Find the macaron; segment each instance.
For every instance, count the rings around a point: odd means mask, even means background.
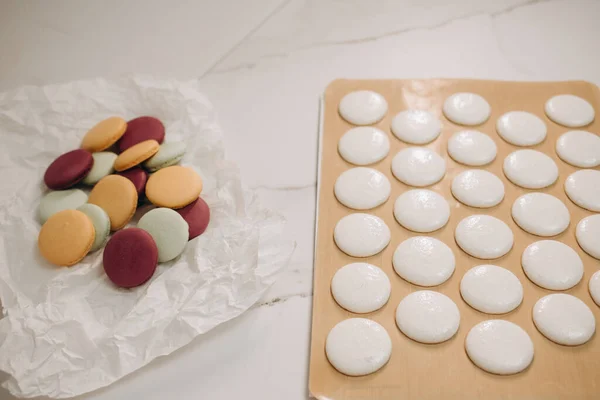
[[[179,166],[171,166],[159,170],[150,176],[146,185],[146,196],[156,206],[176,209],[185,207],[195,201],[199,196],[202,190],[203,185],[201,177],[191,168]]]
[[[180,214],[173,210],[168,208],[156,208],[144,214],[138,223],[138,228],[142,229],[150,234],[154,240],[158,249],[158,262],[166,262],[172,260],[182,253],[188,240],[189,232],[188,224]]]
[[[92,245],[89,251],[92,252],[97,250],[102,247],[108,238],[110,233],[110,228],[111,228],[109,216],[102,208],[94,204],[84,204],[76,209],[82,212],[91,220],[94,227],[95,237]]]
[[[51,216],[41,228],[38,238],[38,245],[41,255],[50,263],[60,266],[70,266],[75,264],[82,260],[88,253],[94,241],[95,235],[93,223],[83,212],[75,210],[63,210]]]
[[[60,156],[52,162],[45,172],[44,177],[44,181],[47,187],[54,190],[66,189],[73,186],[83,180],[92,168],[94,161],[92,155],[88,150],[78,149],[66,153]]]
[[[39,221],[43,224],[53,215],[60,211],[70,209],[76,209],[87,202],[88,198],[87,194],[81,190],[77,189],[67,189],[69,190],[56,191],[52,191],[48,193],[42,198],[38,207],[38,215]]]
[[[148,178],[148,174],[145,170],[140,167],[136,167],[120,172],[117,174],[129,179],[133,183],[136,188],[138,195],[138,197],[144,194],[145,189]]]
[[[89,194],[88,203],[94,204],[102,208],[108,214],[111,224],[111,230],[114,231],[122,228],[130,221],[136,211],[138,199],[137,191],[133,183],[128,179],[122,176],[116,175],[110,175],[103,178],[97,183]]]
[[[158,142],[154,140],[148,140],[138,143],[122,152],[117,158],[114,163],[114,169],[120,172],[131,168],[141,163],[151,157],[158,152],[160,146]]]
[[[112,174],[114,171],[113,165],[117,157],[116,153],[108,152],[97,152],[92,154],[94,160],[92,168],[82,181],[83,184],[92,186],[96,184],[99,180],[108,175]]]
[[[161,121],[154,117],[148,116],[142,116],[128,121],[127,125],[127,129],[118,144],[119,150],[121,153],[136,144],[146,140],[156,140],[159,144],[164,141],[165,133],[165,128]]]
[[[168,143],[163,143],[156,154],[144,162],[143,166],[151,172],[179,163],[185,154],[186,146],[184,142],[172,142]]]
[[[105,272],[111,281],[117,286],[125,288],[130,288],[138,286],[144,283],[150,279],[156,270],[158,258],[158,250],[156,245],[150,234],[139,228],[128,228],[114,234],[107,243],[103,253],[103,264]]]
[[[198,198],[197,200],[182,208],[176,210],[184,219],[188,223],[189,229],[189,241],[200,235],[206,230],[210,220],[210,210],[208,205],[202,198]]]
[[[106,119],[100,122],[90,129],[84,136],[80,148],[93,152],[103,151],[109,148],[121,138],[127,129],[127,123],[123,118],[114,116]]]

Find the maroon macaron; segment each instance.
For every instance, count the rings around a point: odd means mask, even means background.
[[[156,118],[149,116],[143,116],[131,120],[127,122],[127,129],[119,141],[118,144],[119,151],[122,152],[136,144],[146,140],[156,140],[159,144],[164,141],[165,133],[165,128],[161,121]]]
[[[145,187],[148,179],[148,174],[145,170],[140,167],[136,167],[120,172],[117,174],[125,177],[131,181],[134,185],[136,189],[139,196],[143,195],[145,191]]]
[[[197,200],[186,206],[180,209],[175,210],[181,215],[188,224],[189,228],[189,240],[190,240],[202,234],[206,229],[210,220],[210,210],[206,202],[203,199],[199,198]]]
[[[89,151],[82,149],[77,149],[63,154],[53,161],[47,169],[44,175],[44,181],[48,188],[55,190],[67,189],[82,181],[92,168],[94,161],[92,155]]]
[[[144,283],[150,279],[156,270],[158,259],[158,249],[151,235],[147,232],[138,228],[128,228],[117,232],[113,235],[106,245],[103,255],[103,261],[104,269],[108,277],[115,285],[126,288],[130,288],[138,286]]]

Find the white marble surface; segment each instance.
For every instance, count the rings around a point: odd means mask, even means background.
[[[264,0],[184,1],[119,1],[87,2],[60,0],[54,2],[0,0],[0,91],[25,84],[39,85],[99,76],[112,77],[139,72],[174,78],[200,78],[205,91],[216,106],[226,135],[228,156],[240,165],[246,185],[257,189],[265,205],[282,212],[289,220],[287,235],[299,243],[290,267],[256,307],[237,319],[225,324],[172,355],[164,357],[108,388],[80,398],[96,400],[143,398],[147,400],[170,398],[185,399],[306,399],[310,324],[317,153],[318,98],[327,84],[335,78],[400,78],[463,77],[514,80],[553,80],[584,79],[600,85],[600,23],[600,2],[592,0],[502,1],[493,0],[371,1]],[[6,391],[0,389],[0,400],[13,399]]]

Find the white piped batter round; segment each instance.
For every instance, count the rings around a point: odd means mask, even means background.
[[[600,259],[600,214],[596,214],[584,218],[579,222],[576,228],[576,238],[578,243],[585,252],[596,259]]]
[[[452,122],[462,125],[472,126],[482,124],[489,118],[491,111],[489,103],[480,95],[472,93],[455,93],[446,99],[443,106],[444,115]]]
[[[386,274],[379,268],[371,264],[365,263],[352,263],[343,267],[336,272],[331,283],[331,291],[334,298],[340,306],[349,311],[356,313],[369,313],[377,310],[387,303],[390,295],[391,287],[390,281]]]
[[[453,196],[462,203],[471,207],[486,208],[492,207],[498,204],[503,200],[505,192],[504,185],[500,179],[494,174],[484,170],[467,170],[456,176],[453,180],[451,188]]]
[[[339,323],[331,329],[326,340],[325,349],[328,360],[337,371],[349,376],[358,376],[367,375],[377,371],[387,363],[391,355],[392,343],[389,335],[383,326],[372,320],[364,318],[350,318]]]
[[[487,215],[472,215],[461,220],[457,226],[455,232],[455,240],[462,250],[474,257],[482,259],[495,259],[501,257],[510,251],[513,245],[514,238],[511,230],[507,224],[497,218]]]
[[[476,325],[468,332],[465,342],[465,349],[472,362],[480,368],[488,372],[500,375],[507,375],[519,373],[528,367],[534,359],[534,345],[527,332],[517,325],[511,322],[503,320],[487,320]]]
[[[356,127],[347,131],[338,142],[338,150],[343,159],[352,164],[359,165],[369,165],[380,161],[386,157],[390,149],[390,144],[388,136],[380,129],[373,127]]]
[[[389,180],[384,174],[374,169],[366,167],[357,167],[344,171],[337,179],[334,186],[334,192],[336,197],[340,203],[350,208],[358,210],[367,210],[378,206],[384,203],[389,198],[391,187]]]
[[[479,265],[466,272],[461,281],[460,286],[461,295],[465,302],[475,309],[482,312],[492,314],[502,314],[510,312],[516,308],[521,304],[523,297],[523,288],[518,278],[510,271],[504,268],[493,265]]]
[[[391,123],[391,129],[394,135],[399,139],[407,143],[420,145],[428,143],[436,139],[441,132],[441,123],[436,116],[429,112],[420,110],[406,110],[397,114],[393,119]]]
[[[547,155],[536,150],[526,149],[515,151],[507,156],[504,161],[503,168],[504,173],[509,180],[515,184],[524,188],[531,189],[540,189],[552,185],[558,178],[558,168],[555,162]]]
[[[534,193],[528,193],[517,198],[513,204],[511,212],[514,220],[523,230],[532,234],[545,237],[558,235],[568,228],[570,221],[570,215],[568,209],[561,200],[549,194],[536,192]]]
[[[375,92],[367,90],[361,90],[352,92],[344,96],[340,102],[339,107],[339,113],[343,119],[355,125],[369,125],[380,121],[386,115],[388,108],[388,104],[383,96]]]
[[[590,294],[595,303],[599,306],[600,306],[600,271],[596,271],[592,276],[589,281],[589,286],[588,286]]]
[[[455,269],[455,257],[452,251],[446,244],[439,240],[431,237],[423,236],[416,236],[403,241],[396,249],[393,256],[393,266],[396,273],[405,280],[413,284],[423,286],[434,286],[442,284],[451,277]]]
[[[560,136],[556,143],[556,151],[559,157],[564,161],[574,166],[582,168],[593,168],[600,165],[600,136],[586,131],[575,130],[564,133]]]
[[[499,135],[508,143],[519,146],[532,146],[540,143],[546,138],[547,130],[545,123],[538,117],[534,114],[522,111],[512,111],[502,115],[497,121],[496,128]]]
[[[497,152],[497,147],[494,141],[487,135],[481,132],[473,130],[463,130],[452,135],[448,142],[448,153],[454,160],[460,163],[471,166],[482,166],[490,163],[496,158]]]
[[[584,271],[583,262],[577,253],[570,247],[562,242],[551,240],[543,240],[532,243],[524,250],[521,261],[524,272],[532,282],[541,287],[552,290],[566,290],[576,285],[582,279]]]
[[[388,245],[391,235],[389,228],[382,219],[374,215],[362,213],[354,213],[341,218],[336,225],[334,232],[334,239],[338,247],[345,253],[354,257],[368,257],[379,253]]]
[[[423,187],[439,182],[444,176],[446,172],[446,164],[444,159],[437,153],[427,148],[421,147],[409,147],[398,152],[392,161],[392,172],[397,179],[410,186]]]
[[[596,212],[600,212],[600,171],[596,170],[586,169],[577,171],[570,175],[565,182],[565,191],[569,198],[577,205],[588,210]]]
[[[396,323],[401,332],[410,338],[418,342],[430,344],[443,342],[453,337],[456,333],[460,324],[460,313],[458,308],[454,302],[447,296],[438,292],[426,290],[422,290],[410,294],[401,300],[396,310]]]
[[[412,231],[424,233],[431,232],[441,228],[447,223],[450,215],[450,208],[448,202],[439,194],[433,191],[424,189],[414,189],[405,192],[397,198],[394,207],[394,215],[397,221],[404,227]]]
[[[551,294],[543,297],[537,301],[533,308],[533,320],[536,327],[544,336],[556,343],[569,346],[580,345],[587,342],[593,335],[595,331],[595,317],[587,305],[577,297],[567,294],[559,293],[561,294]]]
[[[545,103],[545,113],[551,120],[561,125],[569,127],[581,127],[589,124],[595,119],[595,112],[591,104],[583,98],[569,94],[564,94],[552,97]]]

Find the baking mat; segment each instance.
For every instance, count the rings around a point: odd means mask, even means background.
[[[558,345],[545,338],[534,326],[531,316],[533,304],[544,295],[558,292],[541,289],[524,276],[520,260],[523,250],[530,244],[542,238],[525,232],[513,222],[510,209],[517,196],[533,191],[518,187],[509,181],[502,172],[503,159],[511,152],[521,148],[504,142],[495,131],[496,120],[506,112],[516,110],[532,112],[544,120],[548,129],[547,139],[539,145],[529,147],[546,153],[556,162],[560,174],[556,184],[538,191],[555,195],[569,208],[572,222],[566,231],[552,238],[564,242],[575,250],[584,262],[584,278],[574,288],[562,292],[574,295],[585,302],[600,322],[600,309],[592,300],[587,289],[590,276],[600,268],[600,261],[589,256],[577,245],[574,229],[580,220],[592,213],[577,206],[568,199],[563,188],[566,177],[578,169],[560,160],[555,151],[556,138],[570,129],[549,121],[544,112],[544,103],[554,95],[569,93],[585,98],[600,113],[600,90],[589,82],[516,82],[434,79],[430,80],[336,80],[329,85],[324,94],[322,113],[317,231],[315,262],[312,334],[309,385],[310,394],[319,399],[419,399],[487,399],[600,399],[600,340],[597,333],[587,344],[575,347]],[[456,258],[456,269],[452,277],[442,285],[427,289],[438,291],[452,298],[461,311],[461,325],[456,335],[447,342],[431,345],[418,343],[403,335],[395,325],[395,310],[400,300],[413,291],[425,289],[401,279],[392,268],[392,256],[397,246],[407,238],[419,235],[400,226],[393,217],[393,206],[398,195],[412,188],[396,180],[391,172],[391,160],[399,150],[411,146],[394,137],[390,129],[391,120],[398,112],[411,108],[431,111],[443,122],[440,138],[425,146],[437,152],[447,161],[447,173],[443,180],[427,188],[442,194],[450,203],[451,215],[446,227],[427,235],[440,239],[452,249]],[[343,96],[355,90],[373,90],[384,96],[389,104],[388,114],[376,126],[388,134],[392,148],[386,158],[370,166],[384,173],[392,184],[391,196],[385,204],[366,212],[383,218],[393,234],[389,246],[377,255],[362,259],[347,256],[333,243],[334,226],[342,217],[355,212],[340,204],[335,198],[333,189],[336,178],[351,166],[337,152],[338,139],[353,126],[338,116],[338,105]],[[348,377],[336,371],[327,360],[324,348],[327,335],[331,328],[343,319],[360,316],[375,320],[386,328],[392,340],[393,348],[390,362],[376,373],[361,377]],[[497,376],[481,370],[470,361],[464,350],[464,339],[473,326],[484,320],[498,318],[514,322],[527,331],[535,345],[535,358],[528,369],[513,376]],[[456,163],[447,153],[447,141],[455,132],[469,128],[450,123],[442,113],[443,101],[455,92],[476,92],[491,104],[492,112],[488,122],[473,128],[488,134],[497,143],[498,155],[492,163],[483,167],[470,167]],[[468,306],[460,297],[459,282],[466,271],[479,264],[494,264],[509,269],[520,279],[524,290],[523,302],[517,309],[507,314],[496,316],[479,312]],[[344,265],[359,261],[368,262],[383,268],[392,282],[390,301],[380,310],[367,314],[354,314],[338,306],[330,292],[330,282],[335,272]],[[466,254],[455,244],[454,231],[459,221],[472,214],[488,214],[505,221],[514,233],[514,247],[507,255],[495,260],[480,260]],[[451,183],[456,174],[471,168],[480,168],[492,172],[504,182],[506,192],[504,200],[496,207],[485,209],[472,208],[459,203],[451,194]],[[597,134],[600,130],[600,117],[584,129]]]

